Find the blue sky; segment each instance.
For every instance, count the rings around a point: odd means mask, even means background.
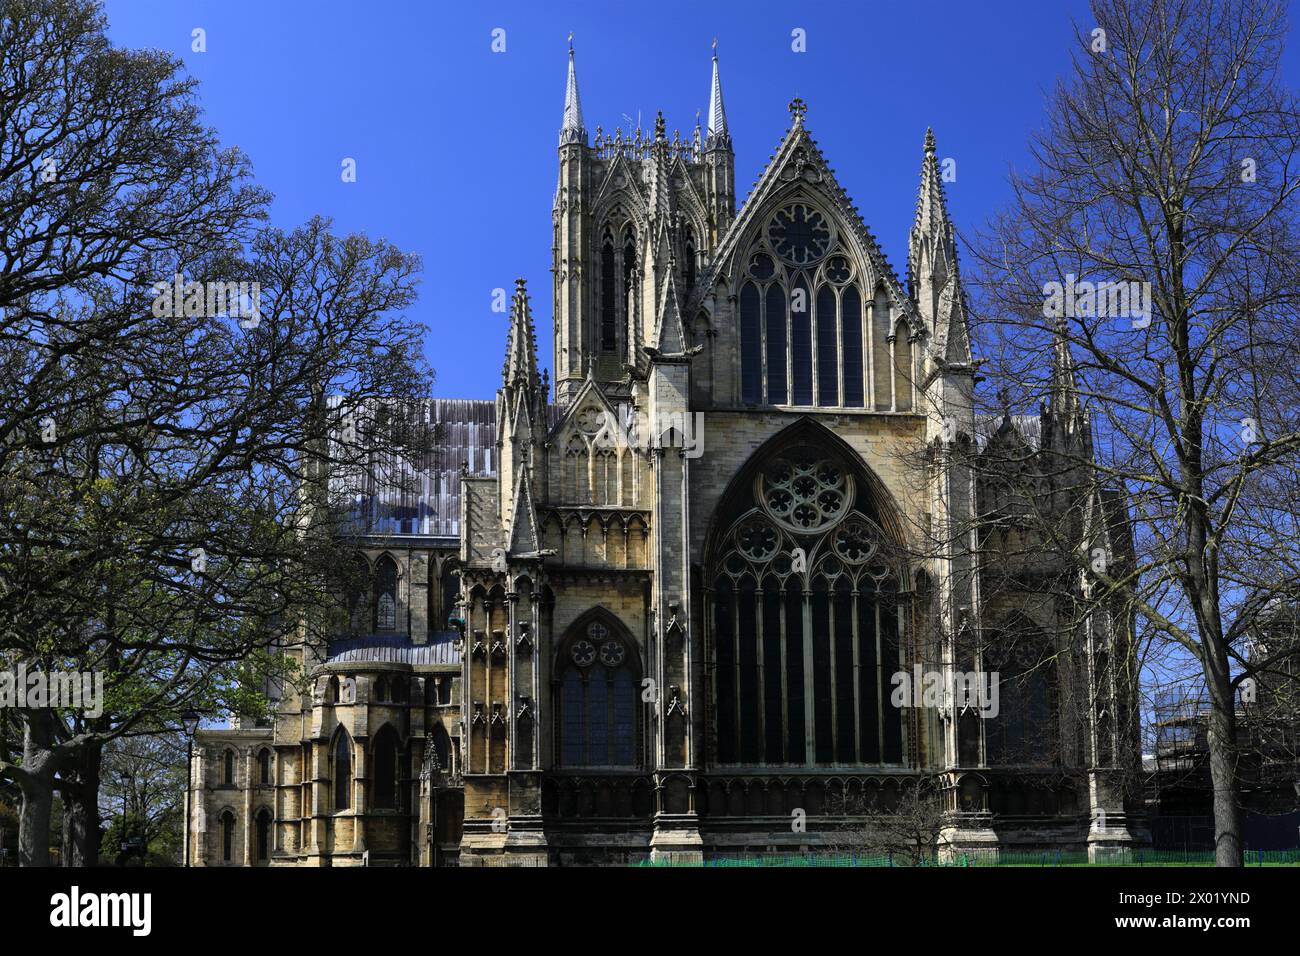
[[[111,35],[119,45],[171,50],[199,80],[208,120],[226,141],[250,154],[258,181],[274,192],[273,221],[288,228],[318,213],[333,217],[339,231],[364,231],[422,255],[426,268],[416,315],[429,327],[428,358],[437,372],[436,396],[490,397],[499,383],[506,318],[491,310],[493,289],[510,289],[517,275],[529,279],[544,364],[551,353],[550,221],[569,32],[573,30],[586,126],[611,130],[630,116],[651,129],[657,108],[686,137],[707,105],[711,41],[717,37],[740,196],[746,194],[788,126],[787,102],[796,94],[808,101],[808,126],[897,270],[903,271],[926,125],[935,127],[940,157],[956,159],[957,179],[947,187],[952,213],[963,234],[979,226],[1005,198],[1008,166],[1023,162],[1026,134],[1041,121],[1045,94],[1066,67],[1075,22],[1090,27],[1086,3],[1062,0],[1010,2],[775,3],[726,1],[640,4],[526,2],[463,4],[419,0],[105,0]],[[356,159],[357,181],[346,184],[339,175],[344,157]],[[191,51],[193,29],[205,30],[207,52]],[[495,28],[505,29],[505,53],[491,51]],[[793,52],[791,32],[805,30],[806,52]]]

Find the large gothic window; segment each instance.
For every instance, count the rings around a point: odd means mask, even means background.
[[[993,634],[992,645],[985,652],[985,669],[997,674],[998,686],[998,715],[984,720],[986,756],[989,766],[1040,765],[1059,763],[1059,729],[1056,725],[1056,667],[1046,641],[1041,634],[1027,627],[1005,627]]]
[[[637,765],[639,722],[637,718],[640,678],[635,649],[604,620],[597,618],[579,627],[561,647],[557,668],[558,685],[557,718],[560,764],[564,767],[633,767]]]
[[[836,766],[902,763],[902,715],[889,701],[890,680],[899,668],[900,609],[893,554],[862,472],[825,448],[800,442],[764,461],[719,512],[721,524],[710,550],[708,616],[715,760],[719,763],[744,766],[776,764]]]
[[[859,281],[859,268],[828,216],[807,202],[793,202],[774,212],[744,260],[738,299],[740,346],[740,391],[742,403],[831,407],[864,407],[869,390],[865,351],[871,346],[863,328],[867,318]],[[883,409],[892,409],[892,363],[910,362],[910,351],[895,356],[884,343],[881,353],[884,364],[881,376],[886,400]]]
[[[396,563],[389,555],[383,555],[376,564],[374,583],[374,625],[376,630],[395,630],[397,626],[397,581],[398,575]]]

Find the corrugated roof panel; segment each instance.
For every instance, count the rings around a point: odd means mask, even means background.
[[[329,643],[326,663],[398,663],[414,666],[459,665],[462,657],[456,645],[461,636],[456,631],[431,632],[429,644],[415,645],[406,636],[390,635],[369,635],[336,640]]]

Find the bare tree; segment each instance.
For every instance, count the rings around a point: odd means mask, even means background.
[[[895,865],[916,866],[935,862],[945,820],[941,783],[936,775],[927,774],[902,780],[897,791],[878,795],[874,799],[854,798],[844,809],[849,821],[829,831],[825,843],[839,853],[864,853],[886,857]]]
[[[1051,97],[1045,128],[1030,140],[1031,167],[1012,176],[1014,199],[978,245],[980,335],[990,374],[1019,402],[1077,401],[1085,441],[1060,453],[1059,482],[1109,493],[1131,521],[1134,545],[1129,560],[1082,551],[1059,511],[1034,501],[1026,514],[1038,540],[1077,569],[1091,595],[1079,612],[1090,615],[1103,601],[1136,615],[1152,661],[1194,660],[1210,700],[1209,742],[1218,865],[1242,865],[1236,693],[1242,681],[1272,666],[1272,660],[1246,654],[1247,641],[1277,606],[1295,606],[1300,593],[1295,407],[1300,348],[1295,332],[1300,258],[1296,214],[1298,115],[1296,98],[1278,79],[1286,7],[1271,0],[1096,0],[1091,24],[1081,25],[1071,71]],[[1049,377],[1026,361],[1053,349],[1059,357]],[[1085,526],[1114,519],[1080,510],[1068,518]]]

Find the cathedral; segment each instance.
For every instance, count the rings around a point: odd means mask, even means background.
[[[350,620],[334,640],[289,646],[306,681],[278,697],[270,724],[198,732],[186,802],[187,863],[206,866],[412,866],[692,864],[738,856],[827,853],[871,832],[881,818],[913,811],[922,784],[933,797],[933,844],[938,855],[1062,849],[1103,857],[1146,840],[1134,787],[1139,761],[1131,615],[1101,606],[1081,620],[1072,609],[1089,589],[1085,574],[1030,559],[1005,487],[984,478],[989,461],[1013,461],[1037,491],[1091,455],[1091,429],[1063,340],[1049,361],[1051,391],[1037,415],[977,415],[978,369],[935,139],[926,131],[905,278],[894,270],[812,138],[803,101],[789,103],[790,127],[738,209],[733,144],[715,52],[706,126],[669,138],[661,114],[650,132],[587,131],[570,48],[552,219],[552,369],[540,372],[530,287],[520,278],[511,300],[502,379],[494,400],[428,400],[439,447],[402,491],[376,486],[366,500],[364,588],[347,598]],[[1097,490],[1061,505],[1062,521],[1084,552],[1131,554],[1122,498]]]

